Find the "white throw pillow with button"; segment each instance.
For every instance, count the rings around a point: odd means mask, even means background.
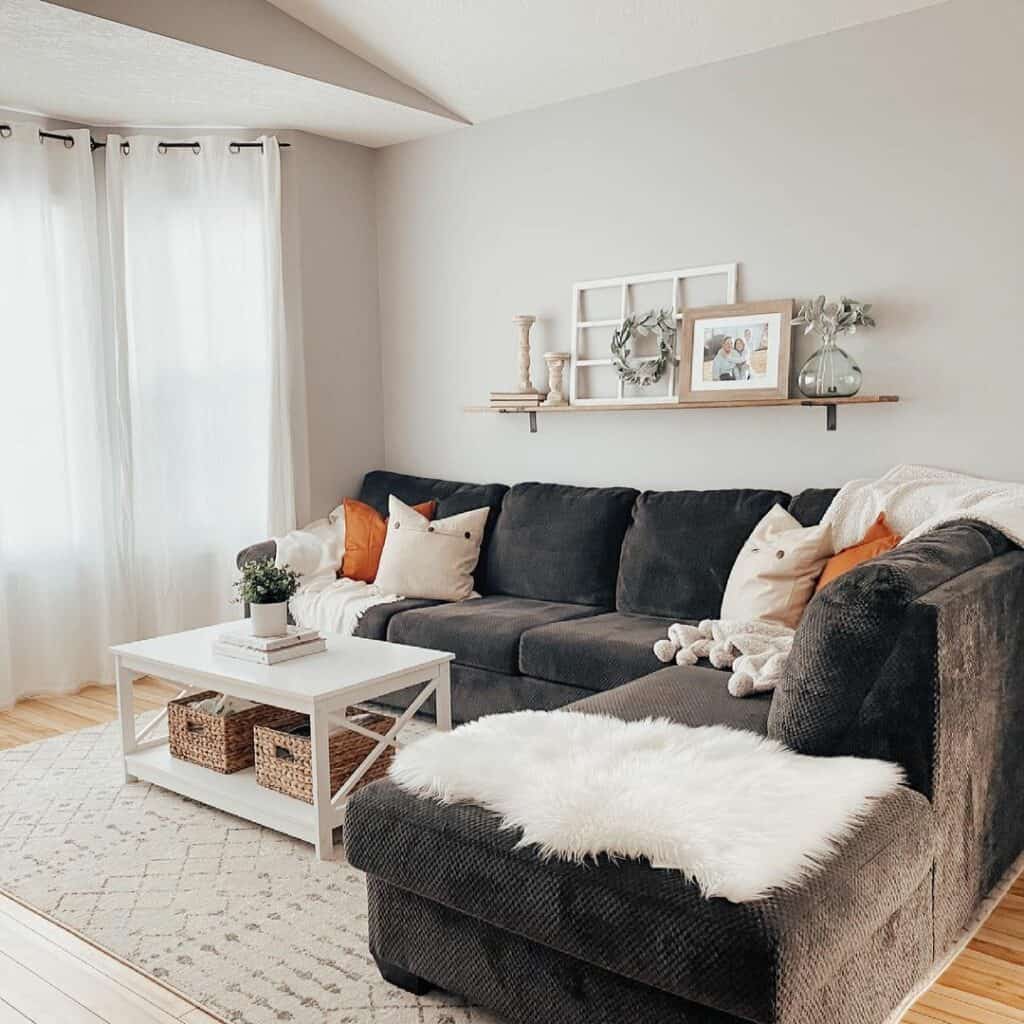
[[[430,521],[391,494],[389,498],[389,517],[386,537],[375,581],[383,592],[400,594],[406,597],[458,601],[468,599],[473,593],[473,573],[478,562],[483,534],[490,509],[485,507]]]
[[[720,618],[732,620],[768,620],[796,628],[828,558],[834,554],[831,527],[827,524],[805,528],[781,506],[775,505],[757,525],[744,545],[733,566],[726,586]]]

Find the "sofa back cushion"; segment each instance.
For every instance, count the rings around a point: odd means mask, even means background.
[[[558,484],[520,483],[507,491],[486,556],[486,580],[492,592],[555,602],[577,603],[607,608],[614,606],[616,579],[622,542],[638,492],[628,488],[583,488]]]
[[[734,562],[753,529],[775,504],[788,505],[791,497],[785,492],[770,490],[711,490],[691,491],[644,492],[637,498],[632,523],[624,539],[616,596],[619,611],[691,620],[719,617],[724,590]]]
[[[818,525],[838,491],[836,488],[825,489],[811,488],[800,492],[792,497],[786,510],[797,519],[801,526],[808,527]]]
[[[938,695],[936,636],[929,612],[921,599],[958,577],[983,566],[1012,547],[1001,533],[979,523],[955,522],[939,528],[860,565],[834,580],[812,599],[799,626],[781,684],[774,693],[767,733],[799,752],[811,755],[851,755],[896,761],[905,767],[910,785],[930,797],[935,720]]]
[[[502,484],[473,484],[377,470],[368,472],[364,477],[358,499],[375,509],[383,516],[388,516],[388,498],[393,494],[409,506],[432,499],[437,501],[435,517],[440,519],[486,506],[491,509],[484,532],[482,551],[474,576],[476,589],[483,593],[486,589],[484,553],[488,546],[507,486]]]

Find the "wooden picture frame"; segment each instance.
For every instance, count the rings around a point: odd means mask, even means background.
[[[793,299],[694,308],[686,310],[682,316],[678,400],[682,404],[713,403],[717,405],[740,404],[758,400],[788,398]]]

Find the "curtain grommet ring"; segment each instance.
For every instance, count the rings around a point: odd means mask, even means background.
[[[229,145],[229,152],[233,154],[237,154],[241,152],[241,146],[236,142],[231,142]]]
[[[13,131],[11,125],[0,125],[0,139],[8,139],[12,137]]]
[[[199,155],[201,151],[201,147],[199,142],[194,142],[191,147],[192,151],[195,155]]]
[[[130,141],[123,141],[120,145],[120,149],[123,155],[128,155],[130,152]]]
[[[75,144],[74,138],[69,136],[63,140],[64,148],[69,149],[73,148]]]
[[[161,141],[157,146],[158,153],[162,155],[167,153],[168,149],[167,145]]]

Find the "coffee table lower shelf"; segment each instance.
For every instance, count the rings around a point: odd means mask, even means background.
[[[318,825],[316,812],[313,806],[257,784],[254,768],[224,775],[172,756],[168,746],[164,744],[128,754],[125,759],[126,770],[138,778],[238,817],[284,833],[309,843],[316,843]],[[345,810],[344,805],[333,811],[332,827],[336,828],[344,822]]]

